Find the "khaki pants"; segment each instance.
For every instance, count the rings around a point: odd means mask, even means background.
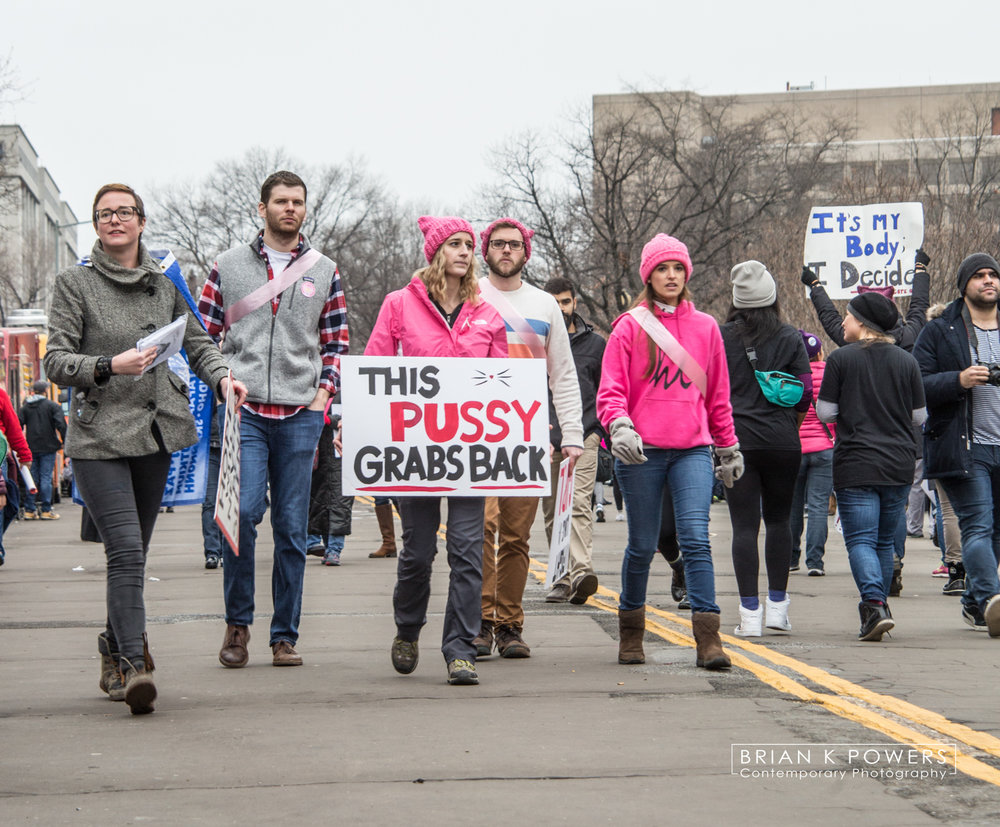
[[[482,619],[497,625],[509,625],[521,629],[524,619],[522,600],[529,569],[529,535],[536,515],[539,500],[535,497],[495,497],[486,499],[485,512],[483,559]]]
[[[599,448],[601,437],[597,432],[586,437],[583,454],[578,458],[574,470],[574,496],[573,500],[568,573],[562,582],[570,585],[583,575],[592,572],[592,541],[594,514],[590,504],[595,484]],[[559,467],[563,459],[561,453],[557,452],[553,456],[551,474],[553,491],[542,501],[547,541],[550,545],[554,516]]]

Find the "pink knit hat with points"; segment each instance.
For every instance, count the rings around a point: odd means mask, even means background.
[[[489,225],[486,230],[481,233],[482,244],[481,245],[481,252],[484,258],[486,257],[491,234],[497,226],[502,224],[511,225],[519,231],[522,237],[525,248],[525,262],[531,257],[531,239],[534,235],[534,231],[530,230],[518,221],[509,217],[498,219]]]
[[[692,272],[692,265],[688,250],[685,244],[674,237],[662,233],[657,235],[644,246],[642,253],[640,267],[640,273],[643,283],[647,283],[652,272],[661,263],[667,261],[678,261],[685,267],[686,281],[690,279]]]
[[[439,248],[451,235],[460,232],[469,233],[474,243],[475,239],[475,232],[471,224],[463,218],[450,216],[441,217],[423,216],[418,219],[418,225],[425,238],[424,253],[429,264]]]

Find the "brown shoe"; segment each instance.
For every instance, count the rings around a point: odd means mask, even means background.
[[[273,661],[273,666],[299,666],[303,663],[302,658],[295,650],[290,642],[285,640],[280,640],[272,645]]]
[[[125,689],[120,668],[118,652],[111,649],[111,645],[106,632],[101,632],[98,637],[98,645],[101,658],[100,666],[101,672],[99,683],[99,688],[108,695],[111,701],[125,701]]]
[[[545,598],[545,603],[565,603],[569,601],[571,594],[570,585],[566,582],[558,582],[552,586]]]
[[[731,668],[731,661],[728,655],[724,652],[719,635],[720,615],[716,613],[696,612],[692,614],[692,628],[696,642],[696,666],[714,670]]]
[[[491,655],[494,645],[494,625],[491,621],[483,620],[481,623],[481,632],[473,641],[476,648],[477,657],[486,657]]]
[[[571,596],[569,602],[574,605],[580,605],[585,604],[590,597],[597,591],[599,585],[597,577],[592,571],[581,576],[573,583]]]
[[[124,700],[133,715],[148,714],[154,712],[154,703],[157,693],[152,676],[153,668],[151,664],[140,666],[134,665],[124,657],[120,657],[121,680],[124,685]]]
[[[521,630],[511,625],[503,625],[498,627],[495,634],[497,651],[504,658],[530,658],[530,649],[521,636]]]
[[[38,518],[41,520],[56,520],[60,519],[60,515],[56,514],[50,510],[48,511],[43,511],[40,513]]]
[[[645,629],[645,608],[641,607],[634,610],[618,610],[619,628],[619,649],[618,662],[625,665],[636,664],[641,664],[645,662],[643,646],[643,641]]]
[[[247,647],[250,637],[248,626],[228,624],[226,632],[224,642],[219,654],[220,663],[224,666],[231,668],[238,668],[243,667],[247,664],[249,656]]]
[[[391,505],[378,505],[374,508],[382,538],[382,544],[376,551],[369,554],[369,558],[389,558],[398,556],[395,539],[395,530]]]

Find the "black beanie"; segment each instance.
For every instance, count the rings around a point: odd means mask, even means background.
[[[879,333],[888,334],[896,325],[899,319],[899,313],[893,302],[878,293],[869,292],[855,296],[848,304],[848,311],[863,325]]]
[[[984,268],[991,269],[1000,277],[1000,266],[995,258],[986,253],[974,253],[963,260],[959,267],[956,282],[960,296],[964,295],[968,282],[977,271]]]

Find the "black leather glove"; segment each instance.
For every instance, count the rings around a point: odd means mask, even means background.
[[[817,275],[809,268],[804,266],[801,275],[801,280],[804,285],[808,287],[816,286],[819,282]]]
[[[921,247],[916,250],[915,261],[917,266],[922,266],[925,268],[930,263],[931,259]]]

